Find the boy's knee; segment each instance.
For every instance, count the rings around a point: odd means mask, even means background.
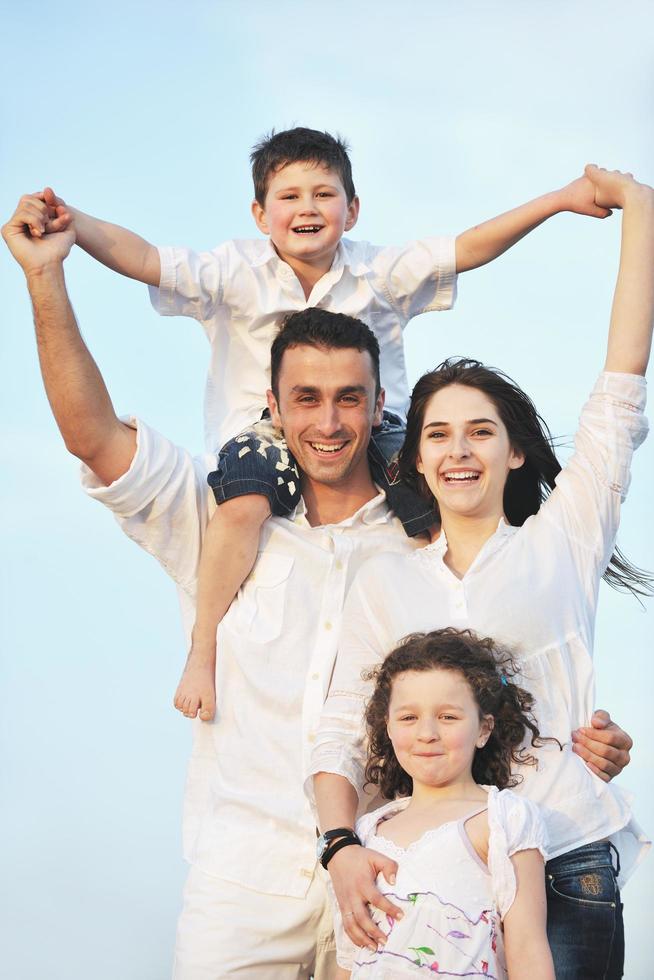
[[[253,524],[259,525],[271,515],[271,506],[267,496],[262,494],[250,493],[228,499],[220,504],[216,512],[218,519],[228,521],[231,527],[241,527],[245,529],[251,528]]]

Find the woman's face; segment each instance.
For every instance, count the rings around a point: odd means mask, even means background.
[[[449,514],[479,519],[490,518],[499,520],[503,513],[503,492],[509,471],[523,465],[524,455],[511,447],[507,431],[493,402],[479,389],[457,384],[453,384],[435,393],[427,404],[422,426],[416,467],[425,479],[439,506],[442,519],[446,520]]]

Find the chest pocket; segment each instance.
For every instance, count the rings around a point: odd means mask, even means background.
[[[261,553],[258,557],[252,572],[243,585],[224,620],[224,624],[232,632],[254,643],[266,643],[274,640],[282,633],[286,601],[287,587],[294,560],[292,556]]]

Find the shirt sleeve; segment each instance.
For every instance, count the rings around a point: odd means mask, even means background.
[[[127,419],[137,432],[137,450],[128,471],[111,485],[104,486],[87,466],[81,465],[81,482],[87,493],[110,509],[124,532],[142,548],[153,555],[175,582],[193,597],[195,593],[202,535],[207,521],[208,495],[206,478],[207,466],[203,460],[195,459],[139,420]]]
[[[436,237],[410,242],[404,246],[382,249],[374,259],[375,269],[382,281],[387,298],[403,323],[422,313],[450,309],[454,304],[456,296],[456,272],[455,241],[454,237]]]
[[[375,594],[380,574],[389,575],[384,562],[387,556],[379,556],[362,566],[351,588],[345,605],[342,630],[337,659],[327,699],[324,705],[311,757],[310,770],[311,776],[321,772],[333,773],[348,779],[361,799],[365,781],[366,747],[364,714],[365,704],[372,691],[372,681],[365,678],[366,672],[378,665],[391,647],[378,620],[373,614],[366,598],[366,593]],[[311,777],[306,787],[309,797],[315,804]],[[385,565],[383,572],[379,568],[380,562]]]
[[[514,901],[517,887],[511,856],[523,850],[537,849],[546,861],[548,842],[546,828],[538,807],[531,801],[508,790],[499,791],[494,786],[489,793],[488,817],[489,831],[488,866],[492,877],[495,900],[503,920]]]
[[[646,400],[646,382],[642,376],[605,372],[600,376],[581,414],[573,454],[556,479],[556,487],[539,512],[547,525],[545,530],[548,535],[564,535],[581,580],[586,586],[596,586],[605,570],[614,549],[621,508],[629,487],[632,455],[647,435],[648,423],[643,414]]]
[[[218,307],[222,304],[224,275],[221,248],[211,251],[195,252],[184,247],[158,247],[161,267],[160,287],[149,286],[150,299],[154,309],[162,316],[189,316],[203,323],[211,318]]]

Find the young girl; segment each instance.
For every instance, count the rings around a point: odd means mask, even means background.
[[[336,925],[340,977],[384,978],[430,973],[444,976],[527,977],[536,980],[555,977],[546,934],[546,908],[543,864],[547,836],[537,806],[510,791],[512,762],[536,762],[521,746],[528,734],[537,745],[539,732],[529,713],[534,698],[509,680],[514,671],[510,658],[491,642],[468,632],[449,628],[407,637],[370,676],[376,685],[366,711],[369,750],[366,777],[390,802],[358,820],[355,831],[363,844],[393,858],[399,865],[394,884],[379,876],[378,887],[403,911],[395,921],[375,910],[372,915],[387,940],[377,948],[357,948],[344,934],[339,912]],[[329,863],[329,847],[322,861]]]

